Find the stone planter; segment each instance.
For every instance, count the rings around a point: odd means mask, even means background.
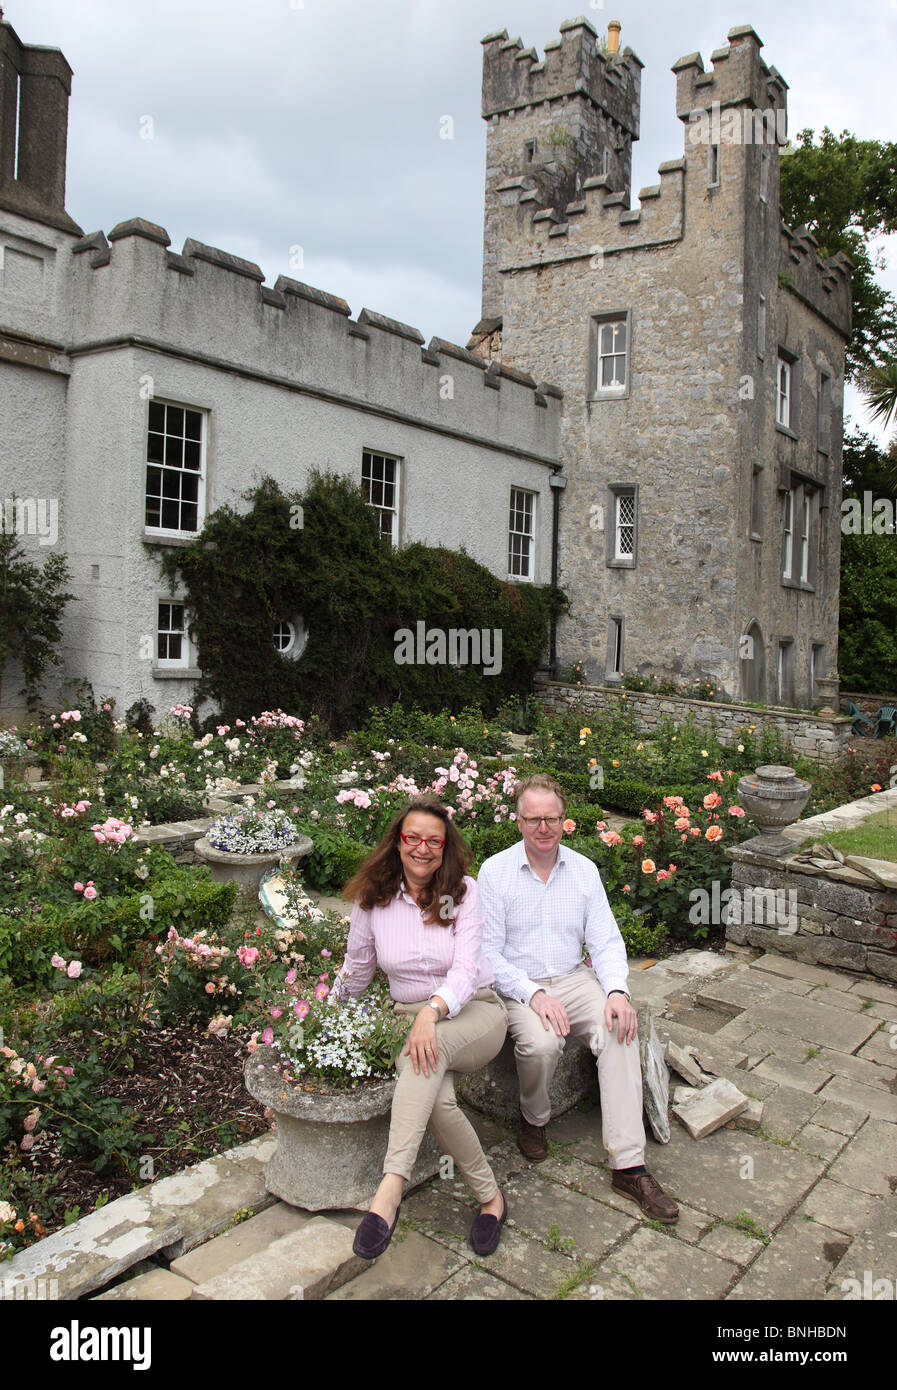
[[[275,867],[283,860],[293,864],[310,853],[313,847],[312,839],[303,835],[292,844],[277,850],[262,854],[238,854],[220,850],[212,846],[204,836],[196,841],[194,848],[197,860],[208,865],[214,882],[236,882],[242,887],[256,890],[266,872]]]
[[[772,833],[792,824],[800,816],[810,796],[811,784],[796,777],[793,768],[777,765],[765,765],[744,776],[738,781],[738,796],[748,815],[760,828],[761,834],[749,843],[759,852],[771,854],[784,854],[791,852],[791,841],[780,834]]]
[[[251,1096],[275,1112],[277,1126],[277,1147],[266,1169],[266,1189],[283,1201],[310,1211],[345,1208],[366,1209],[382,1179],[395,1077],[373,1082],[349,1092],[309,1092],[293,1083],[284,1083],[272,1069],[281,1055],[275,1048],[261,1046],[245,1061],[244,1082]],[[427,1131],[408,1187],[424,1182],[439,1171],[440,1151]]]
[[[836,673],[831,675],[817,677],[815,682],[817,695],[820,701],[820,713],[824,715],[837,715],[839,707],[840,676]]]

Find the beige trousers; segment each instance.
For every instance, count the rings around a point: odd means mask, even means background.
[[[645,1134],[642,1116],[642,1083],[638,1040],[621,1044],[616,1032],[609,1037],[604,1020],[605,995],[591,969],[582,964],[570,975],[534,981],[565,1006],[572,1035],[583,1041],[596,1057],[602,1119],[602,1139],[613,1169],[631,1167],[644,1163]],[[545,1126],[551,1117],[548,1089],[566,1041],[550,1027],[547,1031],[537,1013],[528,1005],[507,998],[508,1026],[514,1041],[520,1089],[520,1106],[525,1119],[534,1125]]]
[[[476,1072],[495,1057],[503,1045],[507,1030],[507,1016],[504,1001],[492,989],[480,989],[456,1017],[436,1023],[438,1062],[428,1077],[414,1071],[410,1057],[400,1053],[396,1063],[398,1078],[392,1105],[389,1139],[383,1172],[410,1177],[426,1127],[444,1153],[448,1155],[482,1204],[494,1198],[498,1186],[473,1127],[458,1106],[454,1089],[454,1072]],[[427,1001],[407,1004],[396,1003],[396,1012],[416,1015]]]

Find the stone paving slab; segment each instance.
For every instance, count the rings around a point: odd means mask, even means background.
[[[509,1212],[505,1229],[510,1225],[544,1243],[549,1239],[549,1231],[559,1230],[558,1242],[562,1250],[578,1260],[598,1261],[633,1225],[633,1219],[590,1197],[545,1180],[536,1174],[525,1174],[509,1183],[506,1190]],[[640,1212],[637,1206],[631,1204],[633,1212]]]
[[[848,1106],[832,1100],[824,1100],[822,1105],[813,1114],[813,1124],[829,1129],[848,1136],[853,1135],[865,1122],[865,1116],[854,1107]]]
[[[723,1128],[700,1142],[692,1141],[682,1129],[678,1143],[672,1143],[664,1150],[664,1175],[657,1174],[659,1182],[679,1200],[726,1220],[735,1221],[745,1212],[768,1232],[783,1221],[791,1209],[800,1202],[824,1170],[825,1163],[763,1139],[760,1135]]]
[[[841,1135],[810,1122],[797,1133],[792,1141],[795,1148],[812,1157],[818,1157],[830,1162],[840,1153],[847,1143],[846,1136]]]
[[[844,1254],[848,1244],[846,1236],[819,1223],[791,1219],[777,1233],[774,1241],[766,1247],[728,1296],[729,1301],[764,1300],[773,1299],[787,1301],[823,1299],[832,1270]]]
[[[851,993],[855,993],[862,999],[868,999],[888,1004],[897,1009],[897,987],[869,979],[860,979],[853,982],[849,988]],[[845,984],[844,988],[848,988]]]
[[[535,1301],[532,1295],[526,1293],[484,1271],[468,1264],[427,1296],[430,1301],[479,1301],[514,1300]]]
[[[825,1176],[862,1192],[885,1197],[893,1193],[897,1184],[897,1127],[878,1119],[870,1119],[855,1135]]]
[[[677,1300],[722,1299],[738,1270],[731,1262],[699,1247],[687,1245],[664,1233],[642,1226],[611,1253],[596,1269],[593,1281],[601,1284],[607,1275],[616,1274],[631,1279],[638,1297],[655,1300],[669,1299],[674,1288]]]
[[[754,1005],[745,1011],[745,1018],[760,1026],[802,1038],[808,1042],[846,1052],[854,1052],[876,1032],[876,1021],[813,1002],[805,998],[776,996]]]
[[[897,1079],[897,1050],[893,1053],[894,1065],[890,1067],[862,1057],[833,1051],[823,1048],[816,1059],[819,1064],[829,1068],[834,1075],[847,1077],[871,1086],[894,1093]]]
[[[264,1251],[271,1242],[300,1229],[312,1219],[311,1214],[279,1201],[262,1212],[172,1261],[170,1268],[173,1274],[182,1276],[193,1284],[203,1284],[251,1255]]]
[[[542,1299],[551,1299],[557,1296],[559,1289],[573,1277],[582,1266],[578,1260],[567,1255],[546,1249],[544,1245],[523,1235],[506,1223],[498,1249],[488,1259],[488,1273],[505,1281],[520,1291]]]
[[[811,1118],[815,1119],[823,1104],[819,1096],[787,1086],[781,1085],[764,1102],[764,1111],[761,1133],[779,1143],[790,1144],[798,1132]]]
[[[362,1272],[327,1297],[327,1301],[390,1300],[413,1300],[427,1297],[467,1264],[465,1260],[442,1245],[413,1230],[402,1231],[398,1229],[385,1253],[373,1262],[366,1262]]]
[[[746,1231],[723,1224],[715,1227],[705,1234],[700,1243],[700,1248],[729,1261],[743,1269],[756,1259],[764,1247],[760,1241]]]
[[[792,958],[768,953],[750,963],[749,969],[771,975],[806,981],[816,985],[847,989],[856,983],[856,977],[836,970],[799,961]],[[872,981],[871,988],[876,989],[881,988]]]
[[[885,1120],[893,1124],[897,1122],[897,1095],[864,1084],[855,1079],[835,1076],[827,1085],[822,1093],[825,1097],[852,1105],[881,1120]]]
[[[880,1018],[881,1014],[876,1014],[872,1006],[864,1008],[864,1003],[870,1003],[863,1000],[860,996],[849,991],[817,986],[812,988],[808,996],[811,1002],[821,1003],[831,1007],[843,1008],[850,1012],[857,1013],[862,1013],[867,1016]]]
[[[877,1062],[886,1067],[893,1067],[897,1058],[897,1031],[892,1031],[893,1025],[888,1024],[882,1029],[878,1029],[862,1047],[858,1050],[857,1054],[860,1058]]]
[[[841,1280],[854,1279],[863,1284],[884,1278],[890,1281],[890,1289],[885,1295],[892,1301],[894,1297],[894,1290],[897,1285],[897,1197],[888,1197],[874,1209],[868,1227],[856,1235],[831,1273],[831,1283],[840,1288]]]
[[[800,1063],[781,1059],[772,1054],[758,1064],[754,1070],[754,1074],[779,1085],[783,1085],[812,1094],[818,1093],[832,1078],[834,1072],[809,1059]]]
[[[117,1285],[113,1288],[95,1296],[89,1301],[185,1301],[190,1298],[194,1285],[190,1280],[178,1276],[160,1268],[143,1274]]]
[[[693,979],[707,978],[731,967],[731,962],[725,956],[715,952],[690,950],[668,959],[663,963],[667,972],[674,975],[686,975]]]
[[[771,986],[764,980],[758,980],[752,975],[749,967],[739,966],[726,977],[711,980],[701,986],[696,995],[697,1001],[711,1008],[718,1008],[731,1014],[737,1014],[753,1005],[768,1000]]]
[[[644,1222],[645,1218],[637,1204],[612,1189],[610,1169],[603,1171],[576,1158],[565,1161],[548,1160],[539,1166],[539,1176],[558,1183],[612,1208],[630,1221],[630,1226]],[[679,1239],[691,1243],[697,1243],[714,1218],[705,1212],[691,1207],[679,1201],[680,1217],[678,1222],[668,1229]],[[649,1153],[647,1166],[668,1193],[678,1200],[678,1195],[670,1189],[662,1173],[658,1171],[657,1165],[651,1163]]]
[[[810,1192],[795,1213],[796,1218],[807,1216],[824,1225],[852,1236],[865,1229],[875,1220],[877,1208],[885,1199],[858,1192],[842,1183],[824,1177]]]
[[[319,1300],[361,1271],[367,1264],[352,1252],[353,1235],[343,1226],[316,1215],[299,1230],[273,1241],[266,1249],[251,1256],[201,1285],[194,1286],[191,1297],[198,1301],[260,1301]]]

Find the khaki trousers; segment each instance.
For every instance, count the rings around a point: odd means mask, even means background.
[[[473,1127],[458,1106],[454,1089],[454,1072],[476,1072],[499,1054],[507,1033],[507,1016],[504,1001],[492,989],[480,989],[456,1017],[436,1023],[438,1061],[434,1072],[431,1066],[429,1076],[414,1072],[410,1057],[401,1052],[396,1062],[398,1078],[392,1106],[388,1148],[382,1171],[410,1178],[424,1132],[428,1128],[443,1152],[448,1155],[482,1204],[494,1198],[498,1186]],[[396,1003],[396,1012],[416,1015],[427,1001],[407,1004]]]
[[[613,1169],[631,1167],[644,1163],[645,1135],[642,1117],[642,1083],[638,1041],[620,1044],[617,1033],[609,1037],[604,1020],[605,995],[592,970],[582,964],[570,975],[534,981],[565,1006],[572,1035],[583,1041],[596,1057],[602,1118],[602,1139]],[[525,1119],[533,1125],[544,1126],[551,1117],[548,1089],[566,1042],[550,1027],[546,1031],[539,1016],[529,1005],[507,998],[508,1026],[514,1041],[520,1089],[520,1106]]]

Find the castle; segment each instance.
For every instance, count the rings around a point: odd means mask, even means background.
[[[0,500],[16,497],[23,543],[38,561],[54,543],[68,554],[77,599],[65,616],[64,670],[119,702],[188,703],[196,676],[184,598],[159,581],[158,547],[185,544],[210,512],[268,473],[286,488],[300,488],[313,467],[357,478],[393,544],[416,540],[467,550],[503,580],[561,584],[572,604],[557,633],[557,662],[583,661],[587,678],[618,681],[623,670],[709,680],[738,697],[792,705],[813,703],[815,677],[835,668],[837,650],[840,480],[845,344],[851,326],[850,264],[842,255],[822,264],[810,234],[785,228],[778,211],[779,148],[785,136],[786,82],[760,58],[761,41],[748,25],[734,29],[706,72],[698,53],[674,64],[684,149],[630,207],[632,142],[639,137],[641,60],[581,18],[565,23],[543,57],[503,32],[484,39],[483,115],[488,124],[482,318],[465,348],[363,308],[355,319],[345,301],[282,275],[271,288],[256,265],[191,239],[176,253],[164,229],[140,217],[86,236],[65,211],[65,154],[71,70],[60,51],[23,44],[9,24],[0,22]],[[303,614],[278,614],[271,639],[288,660],[303,652]],[[19,680],[5,673],[2,713],[14,710]]]

